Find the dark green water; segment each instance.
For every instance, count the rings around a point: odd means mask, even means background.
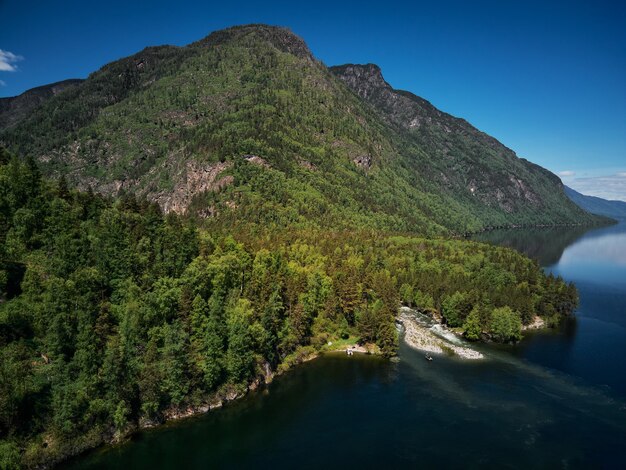
[[[268,390],[257,392],[218,411],[143,433],[128,444],[95,452],[68,464],[70,469],[115,468],[401,468],[429,467],[456,468],[624,468],[626,453],[626,225],[597,230],[537,237],[537,232],[488,234],[496,243],[512,242],[520,251],[532,246],[532,255],[549,264],[548,268],[579,284],[582,305],[576,319],[565,323],[558,331],[530,334],[519,346],[482,348],[490,359],[478,363],[438,357],[429,364],[422,355],[401,344],[398,363],[362,356],[329,355],[301,366],[275,381]]]

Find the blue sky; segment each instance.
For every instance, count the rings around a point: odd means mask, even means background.
[[[259,22],[287,26],[305,39],[316,56],[328,65],[372,62],[381,66],[385,78],[396,88],[407,89],[425,98],[444,111],[466,119],[528,159],[560,174],[565,183],[584,193],[626,201],[626,2],[622,1],[453,1],[403,2],[331,1],[305,2],[249,1],[193,2],[185,0],[140,2],[111,0],[106,2],[0,0],[0,96],[13,96],[29,88],[67,78],[84,77],[106,63],[136,52],[148,45],[171,44],[182,45],[195,41],[212,31],[237,24]]]

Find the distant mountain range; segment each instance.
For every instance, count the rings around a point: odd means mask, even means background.
[[[246,25],[215,32],[186,47],[152,46],[130,57],[106,65],[85,80],[45,87],[0,102],[0,144],[19,155],[35,157],[49,176],[65,176],[72,184],[108,195],[131,192],[158,203],[162,209],[237,224],[243,221],[259,225],[356,227],[435,234],[471,232],[494,226],[593,223],[599,220],[570,201],[558,176],[522,158],[466,121],[440,111],[429,102],[409,92],[394,89],[384,80],[380,68],[373,64],[327,67],[314,57],[303,40],[286,29],[264,25]]]
[[[608,200],[593,196],[584,195],[567,186],[564,186],[565,194],[576,204],[588,212],[599,215],[615,218],[626,218],[626,202],[617,200]]]

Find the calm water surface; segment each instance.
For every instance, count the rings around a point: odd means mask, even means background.
[[[580,305],[575,317],[566,320],[558,332],[536,333],[512,349],[511,353],[537,364],[562,371],[582,379],[591,385],[602,387],[626,400],[626,221],[622,221],[617,225],[589,230],[580,228],[570,229],[565,228],[540,231],[523,230],[494,232],[482,235],[482,241],[510,246],[535,258],[548,270],[576,284],[580,295]]]
[[[504,347],[482,346],[489,359],[478,364],[438,357],[430,364],[422,355],[401,344],[398,363],[376,358],[329,355],[299,367],[274,382],[268,390],[256,392],[220,410],[140,434],[132,442],[110,449],[100,450],[66,465],[70,469],[154,468],[400,468],[430,467],[457,468],[625,468],[626,448],[626,223],[589,231],[577,229],[494,232],[480,237],[485,241],[512,246],[538,259],[546,268],[578,284],[582,303],[575,319],[566,322],[557,331],[532,333],[520,345]]]

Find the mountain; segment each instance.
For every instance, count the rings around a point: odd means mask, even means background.
[[[495,140],[411,94],[390,88],[375,65],[349,65],[330,69],[314,58],[304,41],[283,28],[252,25],[219,31],[186,47],[151,47],[101,68],[84,80],[57,92],[43,92],[33,106],[18,105],[0,130],[0,468],[45,468],[100,444],[119,442],[141,428],[214,408],[241,395],[319,353],[359,343],[387,357],[396,354],[398,337],[395,320],[401,302],[427,312],[474,339],[488,338],[504,342],[521,339],[522,324],[532,324],[537,314],[552,325],[577,306],[576,288],[514,250],[448,236],[495,225],[592,223],[601,219],[582,210],[566,197],[558,177],[518,157]]]
[[[438,110],[424,99],[389,86],[375,65],[350,65],[328,68],[314,57],[303,40],[284,28],[262,25],[249,25],[220,30],[190,45],[152,47],[103,67],[84,81],[42,102],[26,117],[0,131],[0,144],[21,155],[34,157],[49,176],[63,176],[82,189],[90,188],[108,196],[128,191],[158,203],[165,212],[188,213],[233,226],[244,222],[264,227],[323,225],[338,228],[358,227],[437,234],[476,231],[490,226],[589,223],[598,221],[566,198],[561,181],[549,171],[516,156],[514,152],[464,121]]]
[[[70,79],[66,80],[34,88],[26,91],[17,97],[0,98],[0,129],[11,127],[26,117],[36,108],[51,97],[67,89],[77,85],[84,80],[79,79]]]
[[[580,207],[590,213],[609,217],[626,218],[626,202],[617,200],[608,200],[593,196],[584,195],[565,185],[564,189],[567,196]]]

